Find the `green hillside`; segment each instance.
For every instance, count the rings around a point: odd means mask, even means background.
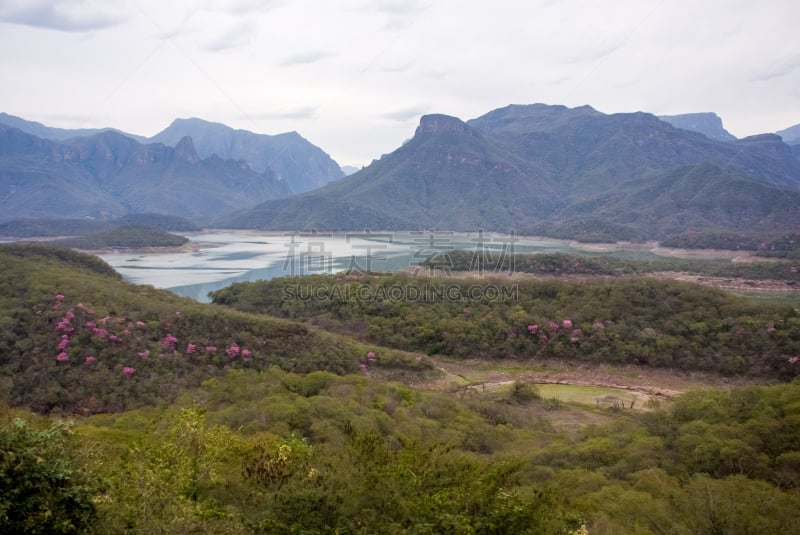
[[[109,248],[136,248],[159,247],[178,247],[188,242],[187,238],[166,232],[162,230],[145,226],[129,225],[102,232],[94,233],[79,237],[56,240],[50,242],[55,245],[80,249],[95,250]]]
[[[206,534],[343,533],[617,535],[793,533],[800,512],[800,385],[795,378],[800,357],[798,313],[790,307],[753,305],[720,292],[687,285],[633,279],[569,285],[561,282],[520,284],[515,299],[487,298],[507,280],[360,276],[308,277],[238,285],[216,295],[216,301],[249,310],[240,312],[220,304],[204,305],[148,287],[127,284],[100,259],[51,245],[0,245],[0,532],[69,534],[179,533]],[[631,380],[659,389],[674,376],[702,387],[677,395],[652,395],[646,404],[558,398],[529,378],[534,369],[572,372],[589,381],[602,362],[622,387]],[[448,391],[435,368],[458,365],[465,386]],[[397,288],[432,290],[437,280],[456,290],[401,300]],[[480,368],[501,379],[470,385]],[[700,369],[725,371],[725,380],[697,373]],[[745,379],[779,381],[772,385],[742,386]],[[712,389],[700,377],[725,386]],[[577,272],[603,268],[589,263]]]
[[[198,385],[204,380],[238,368],[261,370],[274,366],[297,372],[324,370],[340,373],[358,371],[359,362],[370,349],[381,354],[380,364],[389,371],[424,370],[427,365],[402,352],[377,349],[291,321],[247,314],[201,304],[151,287],[127,284],[101,260],[65,249],[32,245],[0,245],[0,325],[0,382],[7,401],[43,412],[58,410],[74,413],[118,411],[126,408],[171,401],[185,388]]]
[[[307,321],[327,329],[357,337],[365,342],[461,359],[473,358],[533,360],[559,358],[591,363],[612,362],[688,370],[703,370],[726,374],[794,378],[800,371],[790,359],[800,352],[800,314],[790,306],[759,305],[717,290],[680,282],[622,277],[610,280],[591,280],[579,284],[557,281],[537,281],[495,278],[485,280],[396,276],[317,277],[238,283],[211,294],[214,302],[249,311]]]

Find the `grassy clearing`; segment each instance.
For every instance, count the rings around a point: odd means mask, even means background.
[[[587,405],[592,405],[603,408],[612,407],[643,409],[645,403],[653,396],[635,391],[618,388],[566,384],[536,384],[541,396],[545,399],[556,399],[565,403],[575,403]]]

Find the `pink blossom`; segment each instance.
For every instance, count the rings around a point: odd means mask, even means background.
[[[65,334],[61,336],[61,338],[60,342],[58,346],[58,349],[63,350],[69,345],[70,339],[69,335]]]
[[[90,329],[94,329],[98,327],[97,326],[94,322],[88,321],[85,324],[86,327]]]
[[[69,356],[66,352],[62,352],[57,355],[56,360],[59,362],[64,362],[69,360]]]
[[[175,313],[175,317],[178,318],[182,316],[180,315],[182,315],[180,311],[176,311]]]
[[[108,335],[108,331],[104,329],[97,328],[93,330],[93,333],[102,339],[106,338]]]
[[[582,330],[580,329],[576,329],[571,333],[570,340],[571,342],[575,343],[579,341],[582,335]]]
[[[250,358],[251,354],[251,352],[247,349],[245,348],[241,350],[241,356],[244,358],[242,359],[246,359]]]
[[[562,326],[567,329],[572,328],[573,325],[571,320],[567,319],[564,319],[562,322]]]
[[[528,325],[527,329],[530,334],[535,336],[538,332],[539,328],[538,324],[530,324],[532,325]]]
[[[788,359],[788,361],[789,363],[794,364],[800,361],[800,356],[794,356]]]
[[[104,317],[99,319],[98,322],[102,324],[106,324],[106,322],[110,319],[110,315],[109,317],[108,315]]]
[[[359,364],[360,371],[365,372],[367,371],[367,365],[364,363],[360,363],[362,364]]]
[[[374,352],[372,351],[371,351],[367,353],[366,357],[368,361],[373,362],[376,360],[376,356]]]
[[[64,295],[59,293],[60,294],[56,294],[55,297],[56,300],[60,301],[64,300],[65,296]]]
[[[135,368],[131,367],[124,367],[122,371],[124,375],[128,377],[132,376],[135,372],[136,371]]]
[[[96,361],[96,359],[94,356],[88,355],[90,356],[86,356],[84,361],[86,365],[87,364],[90,364]]]
[[[144,327],[145,325],[145,323],[141,321],[136,321],[135,325],[138,327]]]
[[[196,345],[192,343],[188,343],[186,347],[186,353],[189,354],[194,354],[196,351],[197,346]]]
[[[234,343],[229,346],[229,347],[226,351],[226,355],[230,358],[234,358],[239,355],[240,351],[240,347],[236,344]]]
[[[121,342],[122,340],[122,338],[116,335],[113,335],[113,334],[108,337],[110,341],[115,342]]]
[[[150,353],[150,351],[146,349],[145,350],[137,353],[138,356],[142,358],[146,358],[149,357]]]
[[[542,334],[543,335],[540,335],[539,339],[541,343],[546,343],[548,342],[548,338],[546,335]]]
[[[559,329],[559,325],[555,322],[550,322],[548,325],[549,329],[554,332],[558,330]]]
[[[207,353],[213,353],[217,351],[217,347],[215,346],[207,346],[206,345],[205,350]]]
[[[173,349],[174,350],[178,340],[175,336],[170,333],[168,333],[164,338],[162,342],[162,345],[169,349]]]

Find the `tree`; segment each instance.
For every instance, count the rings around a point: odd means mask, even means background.
[[[57,534],[80,533],[88,530],[97,517],[93,499],[100,487],[98,478],[83,468],[78,460],[79,451],[71,439],[71,423],[57,420],[48,429],[37,430],[19,417],[0,429],[0,532],[23,534]]]

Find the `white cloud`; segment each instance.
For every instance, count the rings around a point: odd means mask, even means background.
[[[67,32],[81,32],[106,29],[119,24],[126,19],[118,10],[110,9],[108,3],[88,0],[5,0],[0,3],[0,21],[8,23]]]

